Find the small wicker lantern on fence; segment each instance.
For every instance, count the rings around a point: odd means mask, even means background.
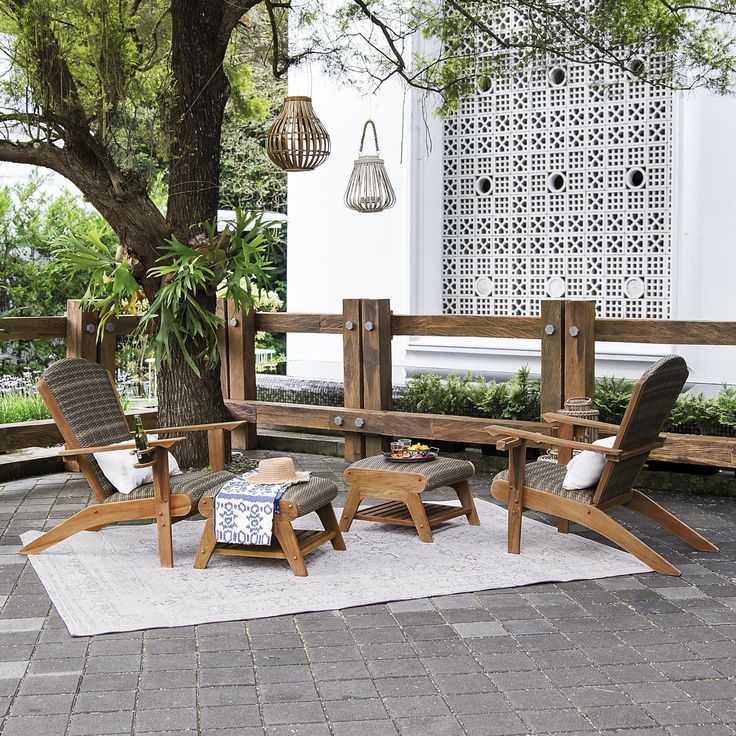
[[[329,134],[315,113],[310,96],[292,96],[285,98],[282,110],[267,133],[266,142],[266,151],[271,161],[282,170],[293,172],[314,170],[330,156],[331,146]]]
[[[596,421],[599,419],[599,410],[595,407],[591,398],[587,397],[575,397],[566,400],[563,409],[560,409],[558,413],[574,417]],[[585,428],[583,437],[577,438],[587,442],[591,443],[598,439],[598,434],[597,429],[591,428]],[[540,455],[539,460],[557,463],[558,453],[556,448],[550,448],[545,455]],[[573,451],[576,454],[580,451]]]
[[[384,162],[380,157],[376,127],[372,120],[368,120],[364,126],[360,144],[359,157],[355,161],[353,170],[345,193],[344,200],[347,207],[356,211],[365,213],[380,212],[393,206],[396,202],[396,197],[385,168]],[[368,125],[372,126],[376,151],[375,155],[363,155],[363,149]]]

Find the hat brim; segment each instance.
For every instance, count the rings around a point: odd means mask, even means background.
[[[256,473],[248,477],[248,482],[252,483],[268,485],[274,485],[286,483],[296,484],[310,481],[310,475],[306,472],[295,472],[294,476],[282,478],[274,480],[273,478],[263,478],[260,473]]]

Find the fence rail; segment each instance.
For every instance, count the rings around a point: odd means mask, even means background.
[[[219,334],[223,392],[231,415],[248,423],[234,438],[234,446],[249,449],[256,448],[258,423],[345,432],[345,459],[352,460],[382,451],[390,437],[400,435],[476,444],[492,444],[495,440],[482,429],[489,423],[503,423],[493,419],[397,412],[392,409],[392,338],[396,335],[536,339],[541,343],[541,412],[556,411],[571,396],[593,396],[595,391],[595,343],[600,342],[630,342],[681,345],[736,345],[736,322],[596,319],[594,302],[582,300],[543,300],[540,317],[498,317],[447,315],[393,315],[389,300],[345,299],[341,314],[303,313],[241,313],[230,303],[221,302],[217,308],[224,325]],[[344,406],[338,408],[256,401],[256,363],[255,336],[257,331],[343,335]],[[96,315],[83,311],[78,301],[69,301],[65,317],[0,318],[0,341],[32,339],[65,338],[68,354],[99,362],[114,373],[115,337],[134,332],[139,318],[127,315],[110,321],[99,344],[95,339],[98,322]],[[669,434],[664,447],[651,455],[656,460],[736,468],[736,438]],[[61,441],[51,421],[0,426],[0,450]],[[510,425],[549,432],[549,426],[541,422],[506,422]]]

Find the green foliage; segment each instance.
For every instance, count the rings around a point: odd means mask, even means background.
[[[470,374],[463,376],[450,375],[445,381],[435,374],[426,374],[412,377],[397,398],[396,403],[400,410],[427,413],[462,415],[480,415],[494,418],[532,420],[539,418],[539,382],[529,378],[529,368],[523,367],[510,381],[501,383],[480,379],[475,382]]]
[[[716,400],[706,398],[703,393],[696,393],[688,392],[678,398],[670,416],[670,425],[674,428],[686,428],[692,430],[694,424],[701,433],[707,433],[709,427],[719,422],[719,413]]]
[[[595,396],[595,404],[599,411],[600,421],[618,424],[623,416],[632,394],[635,382],[629,379],[610,377],[603,377],[597,381]]]
[[[718,422],[723,426],[736,430],[736,387],[724,385],[719,394],[715,399],[718,415]]]
[[[235,222],[218,232],[216,219],[197,226],[203,232],[185,244],[175,237],[159,248],[162,253],[157,265],[148,271],[147,276],[161,279],[161,286],[150,306],[141,302],[142,290],[134,271],[134,262],[119,249],[115,251],[93,232],[81,243],[63,242],[53,251],[56,257],[73,275],[82,270],[91,275],[89,287],[83,298],[83,305],[100,312],[100,333],[106,321],[122,312],[141,306],[142,314],[138,330],[140,334],[154,327],[153,345],[159,360],[171,361],[173,344],[178,345],[190,368],[199,376],[198,361],[204,361],[210,366],[216,365],[218,358],[217,331],[223,320],[213,311],[216,296],[232,300],[238,309],[249,310],[253,304],[252,283],[263,286],[271,269],[270,254],[273,248],[273,228],[258,215],[236,210]]]
[[[30,377],[26,374],[23,379],[9,379],[0,377],[0,424],[45,419],[51,417],[42,399],[36,392]]]
[[[103,241],[111,245],[116,240],[110,229],[97,213],[86,208],[80,198],[68,193],[52,196],[45,192],[46,179],[33,170],[27,181],[8,187],[0,188],[0,316],[50,316],[63,314],[67,299],[78,298],[83,293],[89,274],[83,269],[71,278],[63,274],[59,263],[51,257],[53,244],[69,234],[96,230]],[[1,352],[10,356],[2,366],[5,373],[17,373],[27,369],[38,370],[63,354],[63,343],[56,341],[13,341],[2,345]]]
[[[230,69],[228,73],[232,87],[234,75],[238,80],[235,87],[237,93],[233,95],[226,109],[221,142],[221,176],[220,199],[222,207],[279,212],[286,212],[286,173],[275,166],[268,158],[265,151],[266,133],[278,113],[287,90],[284,80],[274,80],[269,72],[252,61]]]

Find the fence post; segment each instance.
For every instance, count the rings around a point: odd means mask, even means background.
[[[251,308],[247,314],[237,311],[232,301],[228,301],[226,309],[226,336],[228,375],[227,386],[228,398],[235,400],[253,400],[257,399],[256,386],[255,343],[255,309]],[[249,450],[257,448],[257,423],[250,423],[232,433],[232,444],[239,449]]]
[[[540,403],[541,413],[558,411],[564,404],[565,394],[564,387],[565,363],[564,359],[565,351],[565,317],[564,302],[560,300],[545,299],[541,301],[541,374]]]
[[[344,407],[349,408],[364,408],[363,339],[362,306],[361,301],[356,299],[343,299],[343,355],[344,377]],[[366,456],[365,443],[365,438],[362,434],[351,432],[344,432],[344,457],[347,462],[353,462]]]
[[[565,334],[564,356],[565,360],[564,383],[564,393],[565,399],[576,397],[594,397],[595,389],[595,302],[591,300],[570,300],[565,302],[565,314],[564,318]]]
[[[82,309],[80,300],[68,300],[66,312],[66,336],[67,358],[83,358],[92,362],[97,362],[98,356],[96,339],[97,317],[94,313]]]
[[[363,365],[363,381],[364,409],[392,410],[392,356],[391,347],[392,335],[390,302],[387,298],[379,300],[362,300]],[[377,455],[388,448],[389,438],[379,435],[365,435],[365,451],[368,456]]]

